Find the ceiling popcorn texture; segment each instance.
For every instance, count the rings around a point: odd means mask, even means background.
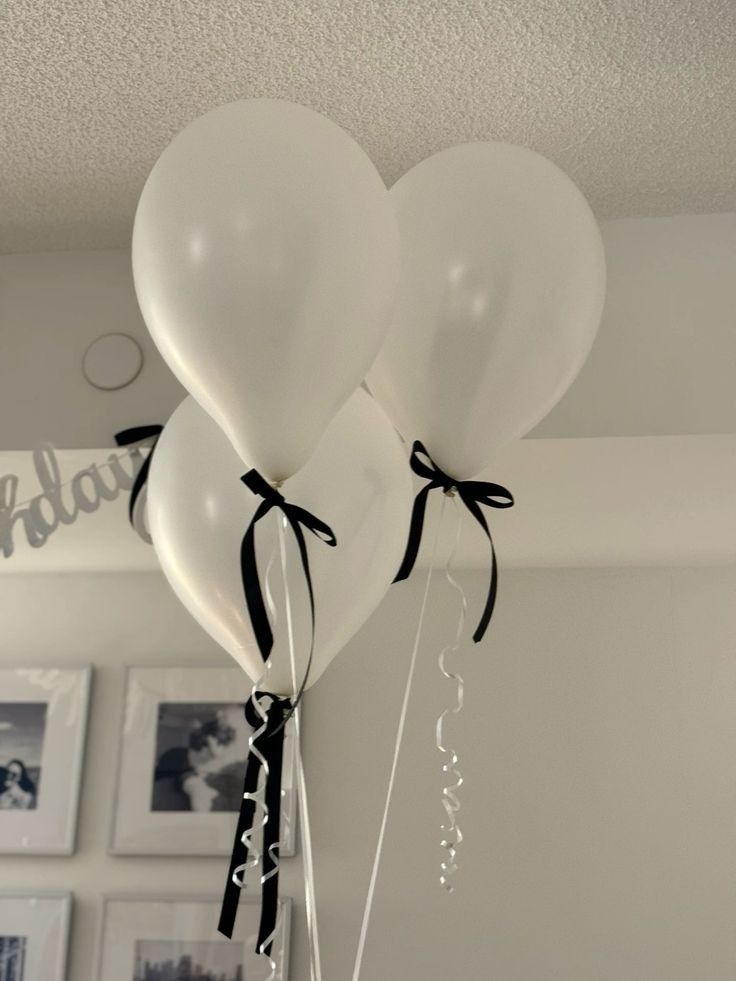
[[[600,217],[736,210],[736,2],[730,0],[296,0],[8,0],[0,11],[0,252],[127,246],[135,208],[146,174],[171,137],[197,115],[227,100],[265,96],[295,100],[323,112],[347,129],[365,147],[389,185],[421,159],[447,145],[491,138],[528,145],[553,159],[575,179]]]

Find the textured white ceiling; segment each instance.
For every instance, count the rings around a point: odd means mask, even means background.
[[[736,209],[736,4],[732,0],[237,0],[9,0],[0,11],[0,251],[117,246],[128,242],[135,205],[147,172],[171,136],[193,118],[219,102],[264,95],[292,99],[321,110],[349,130],[372,156],[388,183],[436,149],[470,139],[500,139],[528,145],[551,157],[575,178],[600,216],[722,211]]]

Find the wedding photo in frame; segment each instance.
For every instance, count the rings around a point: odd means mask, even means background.
[[[71,897],[67,894],[0,894],[0,981],[64,981],[66,968],[68,937],[71,908]]]
[[[244,718],[244,704],[250,696],[252,684],[239,667],[213,665],[189,667],[131,667],[127,669],[116,797],[109,848],[113,854],[230,855],[242,798],[244,774],[251,728]],[[295,747],[293,725],[287,725],[284,754],[281,836],[281,855],[289,856],[295,853],[296,790],[294,776]]]
[[[111,897],[103,900],[102,933],[99,945],[96,981],[157,981],[184,978],[211,981],[287,981],[288,970],[291,902],[283,899],[279,904],[278,926],[271,953],[276,969],[273,975],[269,958],[255,953],[260,915],[260,903],[247,900],[241,901],[236,929],[231,940],[216,932],[221,902],[214,898]]]
[[[53,668],[52,667],[0,667],[0,853],[70,854],[74,851],[78,803],[90,693],[91,670],[89,666]]]

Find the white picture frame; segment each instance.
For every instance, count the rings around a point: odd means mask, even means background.
[[[72,854],[75,846],[77,817],[91,684],[91,666],[57,667],[0,667],[0,854]]]
[[[167,961],[174,964],[181,958],[191,959],[194,975],[208,981],[288,981],[291,902],[287,899],[280,900],[276,934],[270,954],[277,967],[272,976],[270,958],[255,953],[260,915],[260,902],[241,900],[232,941],[216,932],[221,901],[211,897],[147,897],[118,895],[103,897],[102,928],[98,945],[96,981],[152,981]],[[197,964],[203,969],[196,972]]]
[[[109,851],[117,855],[186,855],[209,856],[231,854],[242,796],[248,737],[252,732],[244,717],[243,706],[251,694],[251,683],[238,666],[201,665],[197,666],[127,667],[115,806],[111,825]],[[281,855],[287,857],[295,854],[296,828],[295,750],[293,725],[286,726],[283,774]],[[225,723],[226,732],[236,730],[235,738],[201,766],[191,762],[190,744],[193,739],[198,749],[202,731],[212,731],[215,716]],[[193,775],[186,769],[194,766]]]
[[[16,981],[64,981],[66,970],[68,939],[72,900],[70,894],[0,894],[0,978],[12,978]]]

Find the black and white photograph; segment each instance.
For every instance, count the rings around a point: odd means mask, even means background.
[[[112,817],[110,849],[113,854],[230,855],[241,800],[252,729],[245,718],[244,705],[250,695],[251,683],[238,666],[130,667],[126,673],[116,801]],[[294,725],[286,725],[282,787],[281,855],[294,855],[296,810]]]
[[[272,974],[270,958],[257,955],[255,950],[260,920],[260,903],[252,899],[242,899],[232,937],[228,939],[216,932],[222,897],[141,897],[129,896],[109,896],[103,900],[102,924],[95,981],[287,981],[290,937],[291,901],[283,898],[279,902],[278,925],[271,953],[275,967]]]
[[[23,936],[0,935],[0,981],[25,981],[25,971],[27,938]]]
[[[243,775],[248,751],[248,733],[244,722],[242,706],[224,703],[167,703],[159,704],[158,712],[155,765],[153,773],[151,810],[155,812],[238,812],[242,797]]]
[[[38,803],[41,778],[41,764],[45,730],[47,702],[1,702],[0,707],[0,810],[35,810]]]
[[[0,894],[0,981],[64,981],[71,906],[71,897],[67,895],[29,894]]]
[[[135,974],[132,981],[244,981],[243,948],[241,943],[231,941],[215,942],[202,941],[198,942],[145,940],[137,942]]]
[[[47,854],[71,854],[75,846],[77,814],[91,681],[91,667],[19,667],[0,668],[0,853]]]

